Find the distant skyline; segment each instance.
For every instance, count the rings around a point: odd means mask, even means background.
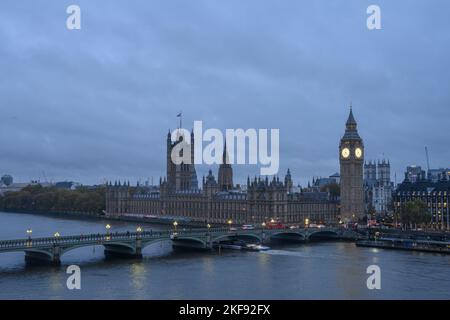
[[[195,120],[201,120],[209,128],[280,128],[280,178],[290,168],[295,184],[306,185],[314,176],[325,177],[339,171],[338,148],[351,102],[360,135],[364,139],[366,160],[390,159],[392,180],[402,181],[406,166],[416,164],[426,168],[425,145],[429,151],[431,168],[450,167],[450,153],[447,130],[450,113],[450,21],[447,16],[450,6],[449,1],[435,0],[432,5],[423,1],[376,1],[381,8],[382,30],[368,30],[366,26],[366,9],[373,1],[302,1],[286,0],[280,3],[266,0],[195,1],[76,1],[82,12],[82,29],[69,31],[65,27],[66,9],[73,2],[44,0],[37,3],[5,0],[0,11],[0,140],[0,175],[11,174],[16,182],[36,179],[57,181],[70,180],[93,185],[108,180],[130,180],[131,184],[153,177],[155,184],[165,173],[165,142],[167,131],[178,126],[176,115],[183,110],[183,127],[190,128]],[[235,183],[245,183],[247,176],[259,174],[258,166],[234,166]],[[199,181],[210,167],[197,166]]]

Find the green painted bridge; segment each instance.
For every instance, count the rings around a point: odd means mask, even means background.
[[[172,241],[174,246],[198,249],[211,249],[214,244],[219,244],[223,241],[237,239],[254,243],[264,243],[274,240],[304,242],[319,238],[356,240],[361,236],[353,231],[340,228],[325,228],[269,229],[235,230],[228,228],[212,228],[208,229],[200,229],[158,232],[148,231],[81,235],[59,237],[33,238],[0,241],[0,253],[23,251],[27,261],[40,260],[59,265],[62,254],[80,247],[103,245],[105,249],[105,255],[133,257],[142,257],[142,249],[154,243],[164,241]]]

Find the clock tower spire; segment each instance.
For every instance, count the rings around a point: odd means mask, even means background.
[[[339,147],[340,171],[340,181],[341,197],[340,210],[341,220],[345,222],[357,221],[364,216],[363,178],[364,146],[361,138],[358,133],[356,121],[353,114],[352,106],[350,106],[350,110],[346,125],[345,133],[341,139]]]

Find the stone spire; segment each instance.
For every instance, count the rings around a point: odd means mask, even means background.
[[[348,118],[346,122],[346,128],[345,133],[343,137],[343,139],[348,139],[352,140],[352,139],[356,140],[360,140],[361,139],[358,133],[357,128],[357,123],[353,114],[352,107],[351,105]]]
[[[356,130],[356,126],[357,124],[354,117],[352,110],[352,106],[350,104],[350,110],[348,118],[346,124],[347,128],[354,125]]]
[[[222,164],[229,164],[229,158],[227,150],[226,141],[227,140],[225,140],[223,152],[222,159]]]
[[[227,150],[226,145],[226,141],[225,141],[222,159],[222,162],[219,167],[218,177],[218,181],[219,187],[221,191],[227,191],[233,189],[233,173],[232,168],[230,164]]]

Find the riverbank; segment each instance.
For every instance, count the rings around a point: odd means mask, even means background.
[[[399,239],[396,238],[392,239],[368,240],[360,240],[356,241],[356,246],[361,247],[365,247],[396,250],[412,251],[447,254],[450,254],[450,242],[430,241],[413,240],[403,239]]]
[[[177,221],[177,225],[180,227],[199,228],[206,228],[206,223],[202,221],[190,221],[184,218],[170,217],[171,218],[147,217],[133,216],[129,215],[113,216],[105,214],[101,214],[92,212],[79,212],[75,211],[55,212],[44,212],[29,210],[22,210],[18,211],[12,210],[2,210],[2,212],[9,213],[23,214],[40,215],[48,217],[63,218],[70,218],[84,220],[115,220],[125,222],[129,222],[145,224],[152,225],[163,225],[167,226],[172,225],[174,221]]]

